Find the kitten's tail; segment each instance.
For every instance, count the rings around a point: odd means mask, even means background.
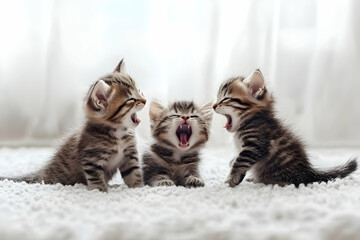
[[[18,177],[0,177],[0,181],[7,180],[13,181],[16,182],[20,182],[35,183],[39,183],[43,180],[42,179],[39,173],[34,173],[36,174],[31,174],[26,176]]]
[[[335,168],[331,170],[325,171],[314,170],[314,173],[313,178],[310,182],[320,182],[324,181],[326,182],[332,180],[336,178],[343,178],[347,176],[353,172],[357,170],[358,165],[357,161],[357,157],[350,159],[345,165]]]

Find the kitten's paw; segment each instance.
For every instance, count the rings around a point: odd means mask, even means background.
[[[203,180],[199,178],[193,176],[189,176],[189,178],[188,176],[185,182],[185,186],[188,187],[204,187],[204,185],[205,185]]]
[[[143,182],[142,181],[139,181],[135,182],[131,184],[127,184],[128,187],[131,188],[139,188],[144,186]]]
[[[105,185],[88,185],[87,187],[89,191],[96,189],[102,192],[108,192],[108,187]]]
[[[256,183],[255,178],[251,177],[249,177],[245,179],[246,181],[252,183]]]
[[[160,180],[153,183],[153,186],[175,186],[175,184],[172,180],[168,179],[162,179],[164,180]]]
[[[229,184],[230,187],[234,187],[238,185],[244,178],[245,177],[245,173],[237,173],[235,174],[231,174],[228,176],[226,181],[224,182],[228,184]]]

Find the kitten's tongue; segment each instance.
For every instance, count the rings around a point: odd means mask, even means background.
[[[187,133],[180,133],[180,143],[181,147],[186,147],[188,143],[188,137]]]
[[[131,118],[133,122],[135,125],[139,125],[141,121],[140,120],[139,118],[138,120],[136,113],[133,113],[131,116]]]
[[[227,120],[226,125],[223,127],[226,128],[227,130],[231,129],[232,125],[232,120],[231,116],[226,114],[225,117],[226,115]]]
[[[179,140],[179,146],[183,148],[185,148],[189,146],[189,140],[192,134],[192,131],[191,126],[186,123],[182,124],[177,128],[176,134]]]

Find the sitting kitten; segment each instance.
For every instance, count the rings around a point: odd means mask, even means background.
[[[143,171],[144,183],[151,186],[165,186],[180,185],[188,187],[200,187],[204,186],[204,182],[200,177],[198,170],[199,156],[199,151],[208,139],[212,116],[211,104],[207,104],[202,107],[196,106],[193,102],[187,101],[180,101],[172,104],[167,108],[155,102],[151,102],[149,114],[151,121],[151,128],[155,143],[151,145],[150,150],[143,154]]]
[[[328,171],[322,171],[314,169],[310,163],[301,140],[296,136],[276,118],[273,106],[273,99],[271,95],[267,90],[265,86],[263,77],[260,71],[256,70],[252,75],[246,78],[240,77],[229,79],[222,84],[218,92],[217,103],[213,105],[214,110],[218,113],[226,116],[227,120],[225,127],[229,132],[235,132],[234,140],[240,152],[236,159],[231,162],[231,171],[226,182],[232,187],[236,186],[242,181],[246,173],[250,169],[254,169],[254,181],[267,184],[276,184],[280,185],[293,184],[297,186],[302,183],[306,184],[314,182],[328,181],[338,177],[342,178],[345,177],[357,169],[357,164],[356,159],[351,160],[344,166]]]
[[[71,135],[55,154],[47,165],[36,173],[23,177],[8,179],[16,181],[25,181],[29,183],[35,183],[44,181],[44,183],[51,184],[60,183],[66,185],[73,185],[77,183],[87,184],[89,190],[96,189],[106,192],[108,189],[108,182],[119,169],[126,185],[130,187],[138,187],[142,186],[142,178],[138,160],[134,130],[133,129],[141,122],[137,117],[136,112],[142,109],[145,105],[146,101],[136,87],[134,82],[129,75],[125,74],[122,70],[123,66],[123,59],[113,72],[101,78],[91,86],[87,96],[85,104],[87,121],[81,130]]]

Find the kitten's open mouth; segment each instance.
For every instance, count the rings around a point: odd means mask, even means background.
[[[141,121],[139,121],[141,120],[137,118],[137,114],[136,113],[132,113],[134,114],[131,114],[131,118],[132,122],[136,125],[139,125]]]
[[[180,147],[185,148],[189,146],[189,140],[192,134],[192,130],[190,125],[186,123],[182,123],[178,128],[177,127],[176,134],[180,142],[179,145]]]
[[[226,128],[227,130],[231,129],[232,125],[232,119],[230,115],[226,114],[225,115],[227,119],[226,125],[223,127]]]

